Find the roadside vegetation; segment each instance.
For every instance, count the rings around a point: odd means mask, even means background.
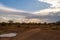
[[[23,32],[31,29],[38,28],[39,28],[43,30],[51,30],[60,31],[60,21],[55,22],[51,23],[45,23],[47,22],[43,23],[15,23],[11,20],[9,20],[8,23],[4,22],[1,22],[0,25],[0,34],[7,33],[11,33],[9,32],[13,33],[11,32],[18,32],[16,33],[21,32]]]

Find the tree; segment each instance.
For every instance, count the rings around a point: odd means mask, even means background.
[[[7,21],[10,23],[13,23],[13,21],[11,20]]]
[[[1,24],[2,26],[6,26],[6,22],[2,22]]]
[[[60,21],[57,21],[56,24],[60,24]]]

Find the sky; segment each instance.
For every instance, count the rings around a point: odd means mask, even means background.
[[[0,4],[3,4],[4,6],[12,8],[17,9],[28,11],[30,11],[31,12],[40,10],[50,7],[50,4],[40,1],[36,0],[0,0]]]
[[[13,21],[19,22],[53,22],[60,21],[59,17],[60,19],[60,0],[0,0],[0,21],[15,20]],[[37,20],[38,20],[39,21],[37,21]]]

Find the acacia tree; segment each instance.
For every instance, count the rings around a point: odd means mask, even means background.
[[[13,21],[11,20],[7,21],[10,23],[13,23]]]

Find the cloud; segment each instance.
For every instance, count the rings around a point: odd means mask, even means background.
[[[52,7],[60,7],[60,0],[37,0],[40,1],[45,2],[53,5],[50,6]]]
[[[32,13],[29,12],[26,12],[26,11],[16,10],[16,9],[9,8],[1,4],[0,4],[0,22],[8,22],[8,20],[13,20],[14,22],[20,22],[21,24],[22,22],[27,22],[28,23],[28,22],[39,22],[39,21],[37,21],[38,20],[37,18],[36,19],[32,17],[31,19],[30,16],[35,16]],[[29,17],[29,18],[28,18]],[[30,19],[29,18],[30,18]],[[32,18],[33,18],[33,19]]]
[[[11,18],[0,16],[0,22],[8,22],[6,21],[11,20]]]
[[[59,17],[60,19],[60,8],[54,8],[56,7],[52,8],[49,8],[45,9],[35,12],[34,13],[34,14],[40,16],[38,18],[42,19],[44,22],[53,22],[60,21]]]
[[[42,22],[42,20],[35,18],[31,18],[30,20],[29,18],[27,22],[30,23],[37,23]]]
[[[31,12],[33,13],[30,12],[22,11],[11,8],[9,8],[3,5],[0,5],[0,22],[4,21],[7,22],[9,20],[13,20],[15,22],[20,22],[20,23],[24,22],[28,23],[29,22],[37,22],[35,23],[44,22],[52,22],[58,20],[56,21],[60,20],[59,17],[60,19],[60,14],[59,16],[60,12],[60,8],[54,8],[56,7],[44,9],[36,12]]]
[[[0,4],[0,10],[2,10],[10,12],[26,12],[28,11],[19,10],[11,8],[9,8],[5,6],[2,4]]]
[[[0,22],[4,22],[2,21],[7,22],[8,20],[12,20],[17,21],[20,19],[21,21],[21,19],[25,19],[25,16],[19,15],[21,13],[22,14],[23,13],[27,13],[27,11],[19,10],[11,8],[9,8],[5,6],[2,4],[0,4]],[[18,12],[18,16],[17,14]],[[18,20],[16,20],[16,19],[17,19]]]
[[[49,9],[45,9],[38,11],[34,12],[35,14],[43,16],[48,15],[52,15],[58,13],[56,12],[60,12],[60,8],[47,8]]]

